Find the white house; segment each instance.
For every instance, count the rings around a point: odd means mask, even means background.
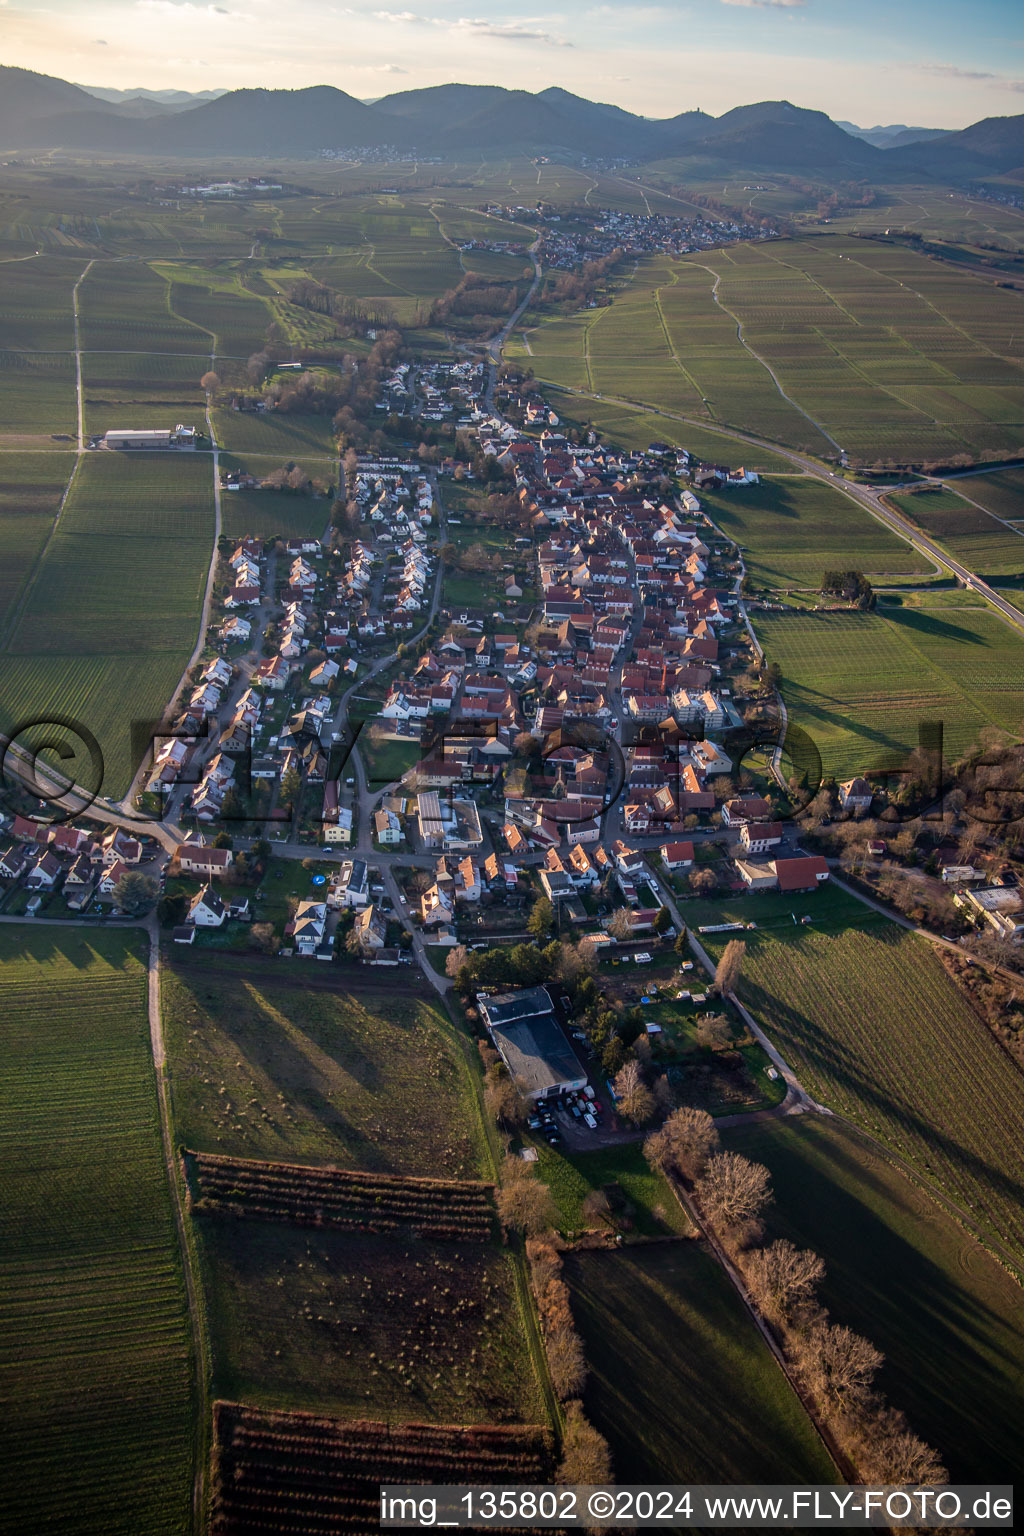
[[[197,927],[211,928],[222,926],[226,919],[227,910],[219,894],[210,886],[206,885],[194,896],[189,909],[188,922]]]

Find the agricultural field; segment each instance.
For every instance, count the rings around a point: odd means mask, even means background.
[[[19,454],[0,451],[0,539],[3,549],[3,560],[0,566],[0,634],[10,620],[17,598],[41,551],[51,528],[69,477],[73,461],[68,456],[57,453]]]
[[[477,1243],[440,1243],[421,1238],[309,1229],[269,1222],[200,1215],[195,1222],[202,1246],[213,1355],[215,1395],[277,1408],[302,1409],[348,1417],[436,1423],[543,1422],[544,1411],[526,1342],[512,1257],[499,1247]]]
[[[609,1441],[618,1483],[831,1482],[835,1476],[833,1465],[803,1409],[722,1270],[700,1243],[687,1240],[611,1251],[578,1252],[565,1255],[565,1276],[571,1287],[574,1319],[582,1336],[590,1375],[584,1396],[586,1414]]]
[[[91,352],[196,354],[213,350],[205,330],[172,313],[170,305],[170,285],[145,261],[108,261],[96,260],[82,284],[79,296],[81,348]]]
[[[22,261],[0,262],[4,297],[3,312],[0,318],[0,348],[13,351],[66,351],[74,347],[72,289],[87,267],[88,257],[76,252],[63,256],[46,254]]]
[[[308,461],[315,456],[325,459],[336,458],[336,443],[331,416],[280,412],[249,413],[219,408],[213,412],[214,428],[218,445],[234,454],[272,456],[278,464],[291,460]]]
[[[146,1010],[146,969],[140,933],[78,933],[6,926],[0,933],[0,1038],[4,1063],[0,1118],[5,1173],[0,1193],[0,1395],[9,1406],[4,1425],[3,1531],[120,1536],[183,1536],[191,1529],[193,1378],[184,1287],[160,1134]]]
[[[496,1234],[492,1186],[486,1184],[315,1168],[307,1165],[227,1158],[218,1154],[188,1153],[185,1158],[192,1209],[202,1213],[224,1213],[248,1219],[275,1221],[335,1230],[404,1233],[438,1240],[488,1243]]]
[[[929,1196],[896,1169],[861,1136],[838,1121],[808,1116],[724,1131],[724,1145],[768,1166],[775,1198],[766,1218],[769,1239],[783,1235],[823,1256],[827,1273],[820,1295],[834,1319],[868,1336],[886,1357],[879,1383],[891,1401],[904,1409],[915,1431],[940,1451],[954,1481],[1018,1482],[1024,1463],[1017,1426],[1024,1408],[1024,1297],[1017,1282]]]
[[[541,1484],[550,1481],[554,1460],[551,1434],[540,1426],[401,1426],[363,1421],[352,1423],[306,1414],[269,1413],[236,1404],[218,1403],[215,1407],[215,1477],[212,1536],[254,1536],[279,1530],[282,1519],[305,1522],[309,1517],[302,1484],[314,1478],[318,1491],[318,1513],[334,1529],[370,1528],[379,1520],[381,1484],[466,1481],[488,1485]]]
[[[984,578],[1024,573],[1024,529],[1017,530],[952,489],[943,489],[889,496],[887,500],[966,567]],[[973,498],[974,476],[963,484],[966,495]]]
[[[98,435],[117,427],[170,427],[181,421],[205,431],[205,396],[198,383],[210,366],[209,357],[200,352],[167,354],[150,353],[95,352],[82,354],[84,423],[87,433]]]
[[[740,994],[809,1091],[821,1103],[870,1132],[929,1179],[1021,1263],[1024,1258],[1024,1220],[1019,1195],[1024,1169],[1024,1079],[942,968],[927,942],[886,922],[844,931],[823,932],[800,925],[748,933]],[[700,940],[715,958],[728,935],[710,934]],[[749,898],[742,908],[757,917],[761,898]],[[975,1113],[978,1103],[987,1106],[983,1118]]]
[[[82,461],[60,520],[26,588],[13,631],[7,634],[2,724],[9,727],[28,719],[67,717],[80,721],[96,736],[106,761],[105,793],[124,793],[140,755],[132,739],[132,721],[160,719],[179,678],[197,633],[213,535],[212,468],[208,455],[149,455],[133,458],[98,451]]]
[[[826,772],[841,780],[858,773],[899,766],[905,752],[916,747],[919,722],[943,721],[946,757],[951,761],[973,746],[986,725],[1014,735],[1020,727],[1020,680],[1024,666],[1024,640],[991,612],[966,606],[956,611],[887,606],[874,613],[756,613],[754,625],[770,662],[778,662],[783,672],[782,690],[790,718],[813,738]]]
[[[997,516],[1015,522],[1020,526],[1024,521],[1024,469],[1020,467],[997,472],[974,475],[956,479],[950,483],[950,488],[958,487],[962,493]]]
[[[311,1162],[380,1172],[474,1179],[481,1169],[475,1084],[453,1027],[433,1004],[418,999],[357,991],[313,990],[246,971],[226,976],[171,965],[164,972],[163,1001],[176,1140],[191,1148],[241,1157]]]
[[[52,448],[56,446],[54,439],[70,438],[76,429],[74,355],[63,352],[41,352],[0,350],[0,449],[17,447]]]
[[[262,540],[279,536],[286,539],[307,536],[322,538],[330,517],[330,501],[309,495],[259,490],[222,490],[222,526],[225,537],[237,539],[250,535]],[[222,455],[220,461],[222,468],[229,463],[255,475],[261,476],[281,467],[281,460],[269,458],[263,461],[250,454],[242,460],[233,455]],[[337,460],[318,460],[304,455],[298,462],[309,475],[333,483],[337,472]]]
[[[859,569],[872,574],[890,576],[933,572],[933,563],[885,527],[841,491],[810,477],[789,475],[762,479],[760,484],[733,491],[701,492],[701,504],[719,528],[742,548],[746,567],[754,585],[774,588],[788,586],[819,588],[825,569]]]
[[[839,444],[855,463],[917,462],[961,452],[983,457],[1017,454],[1024,445],[1024,332],[1020,297],[893,245],[843,237],[820,237],[738,246],[673,262],[661,257],[645,260],[610,306],[579,315],[526,326],[528,349],[520,342],[509,355],[528,356],[539,380],[616,397],[755,433],[788,446],[834,457]]]

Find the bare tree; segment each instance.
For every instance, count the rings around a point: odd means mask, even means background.
[[[537,1179],[521,1159],[505,1157],[500,1186],[495,1197],[499,1216],[504,1225],[531,1235],[537,1235],[548,1230],[553,1224],[556,1212],[548,1188]]]
[[[637,1125],[645,1124],[653,1117],[655,1106],[654,1097],[644,1082],[639,1062],[635,1058],[627,1061],[615,1077],[614,1085],[617,1098],[617,1110],[625,1118]]]
[[[890,1407],[869,1420],[864,1437],[864,1444],[858,1456],[858,1463],[865,1475],[874,1481],[895,1486],[935,1486],[948,1482],[948,1471],[935,1451],[911,1431],[902,1412]]]
[[[456,945],[450,949],[445,962],[445,973],[448,978],[455,979],[462,968],[466,963],[469,957],[469,950],[464,945]]]
[[[719,1149],[719,1135],[712,1116],[706,1111],[689,1106],[684,1106],[670,1114],[664,1125],[648,1137],[644,1145],[645,1155],[654,1165],[667,1171],[695,1178],[701,1174],[708,1159]]]
[[[770,1176],[766,1168],[732,1152],[720,1152],[712,1155],[696,1187],[701,1204],[713,1225],[734,1228],[757,1220],[771,1199]]]
[[[883,1355],[865,1338],[846,1327],[823,1320],[803,1336],[799,1358],[800,1364],[816,1395],[829,1406],[851,1414],[862,1412],[870,1403],[874,1378],[884,1359]]]
[[[810,1250],[798,1248],[787,1239],[780,1239],[750,1254],[746,1267],[751,1294],[763,1312],[775,1320],[786,1322],[806,1313],[814,1301],[815,1288],[825,1276],[824,1260]]]
[[[207,395],[213,395],[220,387],[221,381],[217,373],[212,370],[208,370],[202,377],[200,381],[201,387]]]
[[[732,1027],[724,1014],[704,1015],[698,1026],[696,1032],[696,1037],[699,1044],[706,1049],[720,1049],[732,1044]]]
[[[607,931],[611,937],[617,940],[625,940],[631,937],[633,931],[631,913],[629,907],[620,907],[613,912],[607,924]]]
[[[567,1404],[563,1440],[563,1457],[555,1478],[561,1484],[608,1484],[612,1479],[611,1456],[607,1442],[585,1417],[582,1407],[577,1401]]]
[[[607,1195],[601,1189],[592,1189],[586,1196],[582,1203],[582,1212],[585,1218],[591,1223],[606,1222],[611,1214],[611,1206]]]
[[[484,1097],[486,1110],[498,1124],[510,1130],[521,1126],[525,1118],[523,1101],[512,1080],[501,1067],[495,1067],[488,1071]]]
[[[734,992],[739,981],[747,944],[742,940],[735,939],[728,942],[716,967],[714,986],[720,995]]]
[[[545,1339],[545,1347],[552,1384],[560,1400],[565,1401],[580,1396],[586,1381],[586,1364],[582,1342],[573,1328],[564,1327],[551,1332]]]

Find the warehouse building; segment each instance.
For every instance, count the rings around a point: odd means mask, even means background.
[[[521,1094],[531,1100],[538,1100],[564,1092],[582,1089],[587,1083],[587,1073],[572,1049],[555,1015],[551,997],[545,988],[537,987],[493,996],[479,994],[478,1002],[491,1039]]]
[[[118,450],[160,450],[194,448],[198,437],[196,428],[179,424],[172,429],[110,429],[105,433],[103,441],[105,447]]]

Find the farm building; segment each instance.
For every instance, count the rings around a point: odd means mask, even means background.
[[[105,447],[118,450],[159,450],[195,448],[198,433],[195,428],[179,424],[172,429],[110,429],[105,433],[103,441]]]
[[[775,859],[774,866],[780,892],[794,892],[812,889],[829,878],[829,872],[826,860],[817,854],[813,856]]]
[[[491,1038],[519,1091],[528,1099],[535,1100],[582,1088],[587,1084],[587,1073],[576,1056],[554,1014],[551,998],[545,987],[538,987],[492,996],[479,996],[478,1001]]]

